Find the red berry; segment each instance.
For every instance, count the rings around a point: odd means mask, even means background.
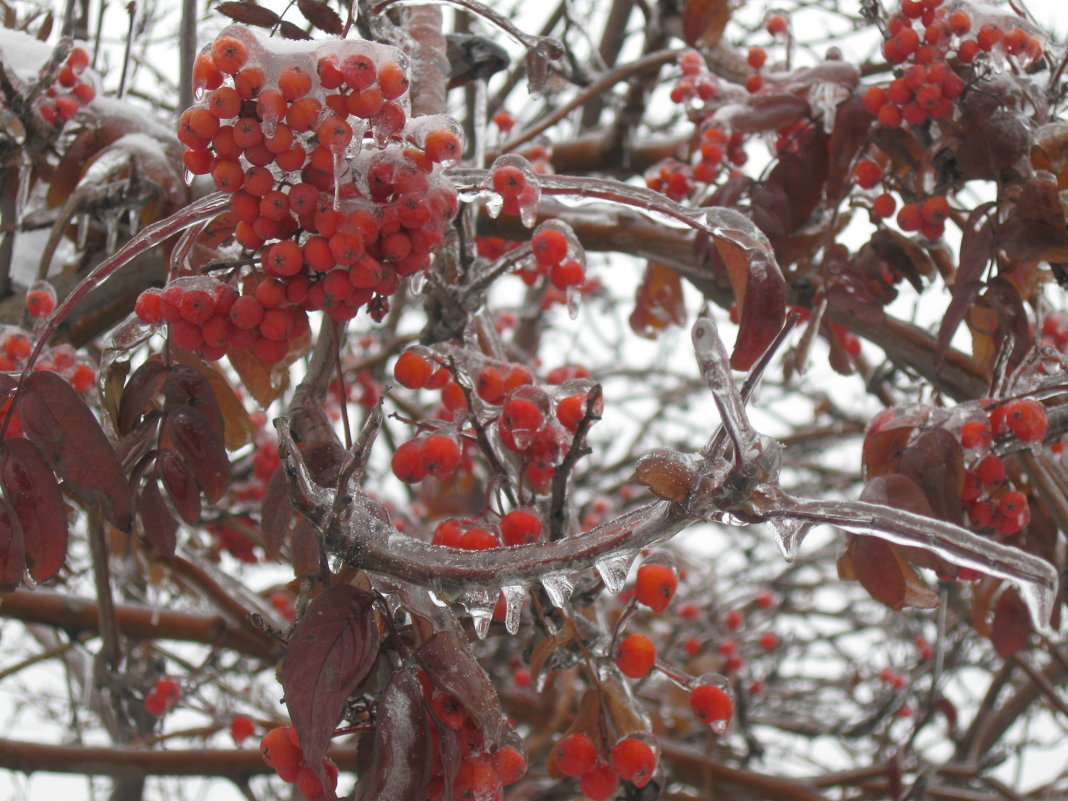
[[[433,162],[450,164],[456,162],[462,156],[463,146],[458,136],[448,129],[443,128],[430,131],[426,136],[424,142],[424,149],[427,155]]]
[[[211,55],[215,66],[220,72],[228,74],[236,73],[246,62],[249,54],[246,45],[234,37],[228,36],[218,36],[211,46]]]
[[[678,580],[675,571],[666,565],[656,564],[645,564],[638,569],[635,588],[635,598],[640,602],[656,612],[663,612],[670,603],[676,591]]]
[[[896,202],[893,196],[888,193],[883,193],[874,200],[872,206],[872,212],[876,217],[883,218],[887,218],[893,215],[896,207]]]
[[[878,165],[871,161],[861,161],[856,164],[853,173],[859,186],[866,189],[871,188],[878,184],[882,179],[882,170]]]
[[[240,745],[244,740],[253,735],[255,726],[249,717],[241,715],[233,718],[230,728],[231,735],[236,744]]]
[[[650,638],[642,634],[630,634],[623,638],[618,645],[615,656],[616,665],[624,675],[633,678],[641,678],[647,675],[654,666],[657,654],[655,645]]]
[[[460,536],[458,547],[465,550],[486,550],[499,547],[500,544],[495,535],[484,529],[476,527],[467,530]]]
[[[758,47],[754,47],[748,49],[747,56],[747,62],[753,69],[760,70],[764,65],[767,58],[767,52],[762,48]]]
[[[433,374],[434,369],[428,360],[418,353],[411,351],[407,351],[399,356],[394,366],[394,376],[399,383],[410,389],[417,389],[425,387]]]
[[[644,741],[636,737],[626,737],[618,742],[614,747],[611,754],[611,765],[621,778],[629,781],[639,788],[644,787],[651,779],[656,769],[658,761],[657,755],[652,747]]]
[[[394,453],[391,462],[392,471],[401,481],[412,484],[417,483],[427,476],[427,471],[423,463],[421,444],[418,440],[411,440],[400,445]]]
[[[616,793],[619,783],[618,775],[612,767],[603,763],[599,763],[580,777],[580,790],[592,801],[604,801]]]
[[[693,690],[689,699],[691,708],[698,719],[705,723],[712,723],[729,720],[733,711],[733,701],[725,691],[712,685],[702,685]]]
[[[506,393],[505,378],[495,366],[487,365],[480,370],[476,386],[476,391],[480,398],[488,404],[499,405],[503,400]]]
[[[378,71],[378,80],[381,91],[386,100],[393,100],[404,94],[408,88],[409,82],[406,72],[398,63],[391,61],[382,65]]]
[[[992,432],[989,423],[985,421],[972,421],[965,423],[961,426],[960,439],[962,447],[970,449],[989,448],[992,442]]]
[[[494,169],[492,175],[492,182],[494,190],[503,198],[508,199],[518,198],[527,186],[527,181],[525,173],[519,167],[502,165]]]
[[[504,746],[492,755],[492,763],[502,785],[506,786],[515,783],[527,772],[527,761],[524,755],[516,748],[512,746]]]
[[[510,398],[504,405],[501,417],[505,425],[510,429],[515,429],[533,431],[538,429],[542,426],[544,419],[542,412],[534,402],[521,398]]]
[[[788,34],[789,28],[788,22],[784,16],[777,14],[772,14],[766,20],[765,25],[765,29],[770,36],[779,37],[784,36]]]
[[[577,732],[564,737],[555,744],[551,751],[550,760],[563,775],[571,777],[580,777],[592,770],[597,762],[597,750],[591,738],[583,732]]]
[[[537,230],[531,240],[531,246],[536,260],[540,265],[549,266],[559,263],[567,256],[568,245],[567,238],[563,232],[554,228],[543,228]]]
[[[543,528],[541,519],[530,507],[521,507],[510,512],[503,517],[500,522],[501,538],[504,545],[511,546],[526,544],[537,542],[540,537]]]
[[[779,644],[779,638],[774,632],[764,632],[760,638],[760,645],[763,650],[770,651],[774,649]]]
[[[920,229],[924,222],[919,205],[915,203],[906,203],[897,214],[897,223],[902,230],[909,231],[915,231]]]
[[[975,470],[976,475],[983,484],[998,484],[1005,480],[1006,474],[1004,465],[1001,459],[994,454],[988,454],[976,465]]]
[[[1033,399],[1027,398],[1013,401],[1005,406],[1005,417],[1008,428],[1023,442],[1039,442],[1044,439],[1048,430],[1048,422],[1045,407],[1039,402]]]
[[[428,436],[424,439],[421,446],[421,455],[423,466],[427,473],[439,479],[443,480],[454,472],[460,461],[460,446],[454,438],[440,434]]]

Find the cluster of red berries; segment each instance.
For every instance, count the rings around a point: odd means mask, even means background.
[[[321,779],[313,769],[306,764],[295,728],[291,726],[275,728],[267,732],[261,740],[260,749],[264,760],[284,781],[294,784],[307,801],[323,801],[334,794],[338,778],[338,770],[334,762],[328,758],[323,759],[322,768],[331,789],[327,791]]]
[[[901,11],[891,16],[887,24],[883,53],[888,62],[895,65],[910,63],[887,87],[871,87],[864,96],[864,106],[886,127],[897,128],[904,122],[917,126],[931,119],[942,119],[951,116],[954,101],[964,91],[964,82],[946,60],[954,57],[960,64],[970,64],[980,52],[1003,51],[1025,65],[1039,57],[1043,46],[1041,41],[1022,27],[1012,26],[1007,31],[995,21],[981,25],[973,38],[967,37],[973,28],[973,19],[967,10],[960,8],[949,10],[943,6],[944,0],[902,0]]]
[[[948,200],[944,195],[931,195],[922,201],[905,203],[897,214],[897,222],[902,231],[918,231],[927,239],[933,241],[939,239],[944,233],[945,222],[951,212]],[[883,168],[874,160],[867,158],[857,162],[853,170],[853,178],[861,189],[872,189],[880,185],[884,178]],[[889,192],[885,191],[873,200],[871,210],[874,217],[884,219],[892,216],[896,208],[896,201]]]
[[[34,365],[35,370],[46,370],[60,374],[79,394],[91,390],[96,378],[96,370],[85,361],[80,361],[74,348],[66,344],[53,347],[45,346]],[[0,372],[22,372],[34,347],[32,336],[24,330],[4,325],[0,330]],[[17,413],[13,416],[7,432],[8,437],[21,436]],[[0,406],[0,419],[6,416],[12,401],[9,396]]]
[[[745,79],[744,85],[747,91],[751,93],[756,93],[764,87],[765,80],[761,72],[767,60],[767,52],[761,47],[750,47],[747,52],[747,64],[755,71]]]
[[[509,511],[496,522],[453,519],[444,520],[436,526],[431,540],[432,544],[468,550],[484,550],[504,546],[514,546],[534,543],[540,540],[543,529],[542,517],[531,507],[523,506]]]
[[[744,165],[748,157],[744,148],[744,136],[740,134],[728,134],[717,126],[707,125],[701,132],[700,144],[694,154],[692,166],[673,158],[666,158],[649,168],[644,175],[647,187],[664,194],[677,202],[689,197],[697,184],[713,184],[720,174],[725,160],[736,166]]]
[[[178,683],[171,679],[160,679],[149,693],[144,698],[144,708],[150,714],[156,717],[162,717],[182,698],[182,692]]]
[[[197,58],[193,79],[204,98],[180,117],[177,134],[185,146],[184,163],[193,174],[210,174],[218,190],[230,194],[235,239],[253,258],[259,253],[258,266],[242,284],[242,322],[255,329],[256,303],[270,327],[301,328],[305,312],[323,310],[334,320],[350,320],[365,304],[375,319],[381,319],[403,278],[427,268],[459,206],[455,191],[440,170],[459,159],[464,146],[456,123],[444,115],[408,120],[408,78],[400,50],[363,41],[316,42],[272,52],[273,43],[240,26],[230,26]],[[256,355],[266,362],[279,361],[285,354],[280,345],[260,345]],[[208,352],[231,343],[204,342]]]
[[[994,438],[1011,436],[1024,443],[1041,443],[1049,429],[1044,406],[1038,401],[1028,398],[1012,400],[995,406],[989,412],[961,424],[958,434],[962,446],[972,455],[961,492],[961,501],[972,528],[985,533],[993,532],[1005,536],[1014,535],[1028,524],[1031,516],[1027,496],[1013,486],[1002,459],[991,450]]]
[[[519,269],[516,274],[529,286],[533,286],[542,278],[548,280],[552,287],[562,292],[566,292],[573,287],[582,287],[586,282],[585,263],[585,254],[571,228],[562,221],[550,220],[538,226],[531,239],[531,246],[534,256],[533,264]]]
[[[86,48],[74,45],[61,67],[52,85],[44,92],[36,107],[38,114],[49,124],[60,125],[72,119],[80,108],[89,104],[95,97],[95,87],[86,80],[85,71],[91,62]]]
[[[493,200],[487,204],[487,209],[493,217],[501,213],[511,216],[519,216],[522,223],[528,227],[532,227],[536,221],[538,206],[541,194],[540,185],[536,176],[539,171],[533,163],[522,155],[510,153],[498,157],[490,167],[489,187],[499,198],[499,202]]]
[[[483,404],[475,411],[486,425],[494,424],[493,429],[501,445],[521,458],[526,478],[535,490],[545,489],[554,476],[556,467],[567,454],[574,434],[586,415],[592,382],[584,378],[569,379],[552,392],[535,385],[533,374],[525,366],[487,360],[481,366],[473,365],[466,372],[473,375],[474,396]],[[467,396],[444,364],[442,355],[426,348],[415,348],[401,355],[395,365],[393,374],[400,384],[412,389],[440,389],[442,405],[435,416],[459,424],[469,413]],[[453,448],[438,440],[441,434],[407,443],[396,452],[393,463],[395,475],[413,484],[428,475],[431,463],[447,475],[460,464],[460,446],[453,440],[456,458],[453,462]],[[424,454],[424,444],[432,440],[434,453]],[[594,410],[595,416],[600,414],[600,403]]]
[[[695,100],[705,103],[710,101],[716,96],[718,89],[718,80],[708,69],[703,55],[695,50],[686,50],[679,56],[679,64],[681,76],[671,90],[670,95],[671,101],[679,105],[685,105]]]
[[[430,771],[431,777],[427,793],[427,801],[451,801],[444,796],[445,774],[441,756],[441,734],[444,729],[458,741],[460,763],[454,774],[452,799],[456,801],[471,799],[502,799],[502,787],[513,784],[525,775],[527,767],[526,757],[516,745],[506,744],[494,749],[488,747],[482,731],[457,698],[433,685],[421,670],[419,676],[431,724],[429,728],[432,734],[434,759]]]
[[[260,560],[254,549],[254,543],[249,537],[247,532],[255,531],[256,526],[255,522],[250,516],[242,515],[220,521],[206,524],[206,529],[215,539],[219,550],[227,552],[236,559],[246,564],[255,564]]]
[[[659,752],[655,738],[644,732],[636,732],[620,738],[602,759],[602,751],[588,734],[580,731],[565,736],[553,746],[548,764],[564,776],[578,778],[580,791],[592,801],[603,801],[616,793],[621,779],[631,782],[638,789],[645,787],[653,777],[659,762]]]

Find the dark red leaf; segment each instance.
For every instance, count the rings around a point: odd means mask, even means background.
[[[206,374],[194,364],[179,364],[171,367],[166,378],[164,388],[167,406],[174,407],[185,405],[195,408],[209,420],[216,429],[219,437],[223,437],[225,425],[224,416],[217,400],[212,382]],[[190,355],[186,358],[194,358]]]
[[[217,4],[216,10],[237,22],[267,28],[272,27],[279,22],[280,18],[275,12],[251,2],[242,2],[235,0]]]
[[[1026,645],[1032,629],[1030,617],[1026,606],[1015,589],[1008,585],[1000,595],[994,607],[994,614],[990,632],[991,641],[999,655],[1006,658],[1011,657]]]
[[[840,200],[853,186],[852,171],[855,160],[861,149],[869,146],[871,127],[873,116],[864,108],[861,96],[857,93],[837,106],[834,118],[834,125],[828,146],[828,162],[826,189],[828,197],[835,201]]]
[[[882,228],[871,237],[870,246],[892,272],[904,278],[919,292],[923,288],[922,278],[932,275],[936,268],[929,252],[905,236],[888,228]]]
[[[208,501],[214,503],[222,497],[229,485],[230,465],[221,431],[210,423],[207,417],[198,410],[187,405],[168,410],[165,420],[165,431],[169,434],[174,446],[201,486]]]
[[[1001,118],[992,120],[976,127],[964,137],[956,151],[957,163],[964,178],[996,180],[1004,170],[1009,169],[1028,153],[1030,146],[1029,131],[1016,113]]]
[[[682,29],[683,39],[691,46],[698,44],[708,47],[714,46],[720,38],[730,15],[730,6],[727,0],[686,0],[682,14]]]
[[[732,109],[728,123],[732,131],[740,133],[752,133],[776,131],[788,127],[811,116],[811,109],[807,100],[800,96],[791,92],[772,92],[749,97],[745,106]]]
[[[340,16],[325,3],[318,0],[298,0],[298,8],[302,15],[316,28],[332,35],[342,35],[344,28],[343,23]]]
[[[25,567],[25,556],[23,532],[15,512],[6,501],[0,498],[0,592],[9,592],[15,589],[21,582]]]
[[[290,553],[294,574],[299,577],[313,576],[318,574],[322,567],[321,550],[318,538],[312,525],[303,517],[299,517],[292,531]]]
[[[312,766],[319,766],[348,699],[360,686],[374,665],[379,651],[378,623],[372,609],[373,596],[367,591],[348,585],[337,584],[329,587],[312,601],[290,637],[280,672],[280,679],[285,692],[285,701],[298,736],[305,761]]]
[[[357,785],[353,801],[426,801],[433,748],[428,716],[424,707],[422,690],[419,681],[403,666],[393,673],[378,702],[373,744],[368,763],[369,770],[363,773]]]
[[[132,503],[131,492],[123,470],[109,442],[92,413],[78,394],[62,377],[52,371],[36,371],[26,378],[18,403],[18,411],[26,436],[35,443],[48,464],[66,483],[72,493],[86,506],[99,506],[105,516],[113,525],[128,532],[132,523]]]
[[[892,550],[892,546],[877,537],[857,535],[850,541],[849,549],[856,578],[875,600],[880,601],[896,611],[904,607],[906,593],[906,583]]]
[[[278,32],[283,38],[291,40],[307,40],[311,39],[309,34],[294,24],[286,20],[282,20],[278,26]]]
[[[963,450],[956,438],[942,427],[923,431],[904,451],[897,466],[897,471],[913,480],[923,492],[930,506],[926,514],[958,524],[964,522],[959,498],[964,482]]]
[[[455,631],[442,631],[431,637],[417,652],[417,657],[428,675],[432,684],[455,697],[484,736],[488,747],[492,748],[498,744],[506,726],[499,698],[495,688],[484,670],[474,656],[466,639]]]
[[[994,250],[994,234],[992,224],[987,214],[992,204],[978,206],[971,214],[963,232],[960,251],[960,263],[951,287],[951,300],[944,313],[937,337],[936,358],[940,363],[948,350],[950,341],[971,306],[976,295],[982,287],[981,278]]]
[[[897,473],[890,473],[874,477],[867,482],[860,495],[860,500],[867,502],[880,504],[926,516],[933,516],[933,511],[929,502],[923,491],[911,477]]]
[[[175,452],[162,447],[156,454],[156,476],[161,481],[181,518],[190,525],[199,523],[201,513],[200,488],[182,459]]]
[[[989,281],[977,304],[991,309],[997,316],[997,330],[994,336],[996,347],[1001,348],[1008,342],[1013,346],[1008,356],[1010,365],[1018,365],[1030,350],[1032,342],[1031,328],[1023,301],[1013,283],[1003,276],[997,276]]]
[[[759,212],[764,203],[764,192],[774,188],[780,189],[789,211],[786,219],[779,218],[787,233],[792,233],[804,225],[819,206],[824,196],[824,186],[827,180],[829,152],[827,136],[819,126],[809,123],[791,136],[790,140],[770,174],[763,192],[753,192],[753,217],[758,226],[767,233],[773,244],[779,245],[768,223],[762,219]]]
[[[147,361],[135,371],[126,384],[119,403],[118,428],[120,434],[125,435],[134,429],[152,399],[161,390],[167,369],[158,361]]]
[[[260,525],[264,540],[264,547],[268,559],[277,558],[285,541],[293,528],[295,511],[289,496],[289,489],[284,470],[278,467],[268,481],[262,502]]]
[[[685,323],[686,315],[680,275],[677,272],[664,265],[653,262],[648,262],[636,295],[635,306],[629,320],[632,330],[641,337],[655,338],[658,332],[673,324],[680,326]]]
[[[16,438],[5,441],[0,458],[0,486],[19,520],[24,535],[26,562],[32,577],[38,582],[46,581],[56,575],[65,560],[68,546],[68,527],[62,493],[53,473],[34,445],[28,439]]]
[[[140,494],[139,517],[143,534],[156,551],[163,555],[173,555],[176,547],[177,524],[163,497],[156,479],[152,477],[148,477]]]
[[[747,370],[762,354],[778,333],[785,321],[785,281],[777,265],[763,258],[753,258],[739,246],[725,239],[715,238],[715,246],[726,267],[740,315],[739,331],[731,357],[731,367],[736,370]]]

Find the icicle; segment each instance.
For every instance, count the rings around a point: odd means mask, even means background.
[[[574,321],[578,318],[581,308],[582,294],[581,290],[575,286],[569,286],[566,291],[566,302],[569,318]]]
[[[15,200],[15,208],[14,215],[16,221],[20,221],[28,200],[29,196],[32,171],[32,162],[25,148],[22,148],[20,152],[21,156],[18,175],[18,182]]]
[[[504,598],[505,606],[505,626],[509,634],[513,635],[517,633],[520,623],[522,608],[527,596],[528,588],[524,585],[511,585],[502,587],[501,592]]]
[[[595,568],[602,579],[609,593],[616,594],[622,590],[629,573],[630,567],[637,555],[635,551],[622,551],[595,562]]]
[[[776,542],[785,560],[792,563],[796,559],[800,545],[809,530],[810,525],[802,522],[785,518],[777,518],[766,521],[776,536]]]
[[[562,608],[571,597],[574,587],[573,583],[567,575],[563,573],[552,573],[541,578],[541,583],[551,602],[556,608]]]
[[[425,271],[421,270],[409,276],[409,290],[412,295],[420,295],[422,292],[426,284],[426,275]]]
[[[434,592],[430,590],[427,590],[427,594],[430,599],[432,603],[439,607],[446,607],[449,605],[444,601]]]
[[[78,216],[76,235],[76,246],[78,250],[84,250],[86,246],[90,227],[90,215],[84,213]]]
[[[474,103],[474,114],[473,129],[475,133],[474,140],[474,164],[482,166],[485,162],[487,132],[487,104],[488,100],[487,83],[485,79],[477,79],[474,83],[475,94]]]
[[[476,634],[479,639],[483,639],[487,636],[496,604],[496,595],[484,589],[470,589],[465,591],[458,597],[457,601],[471,617]]]
[[[127,212],[127,224],[129,231],[129,236],[131,237],[135,235],[139,229],[140,215],[140,210],[135,207],[130,207]]]
[[[119,236],[119,227],[121,211],[108,210],[104,215],[104,219],[106,234],[105,252],[109,254],[114,253],[117,247],[117,243]]]
[[[492,220],[498,218],[503,208],[503,198],[496,193],[492,192],[487,193],[483,192],[475,192],[473,200],[480,197],[484,199],[486,210]],[[464,200],[468,200],[471,193],[461,193],[460,198]]]

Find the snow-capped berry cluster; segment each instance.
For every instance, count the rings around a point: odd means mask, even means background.
[[[463,148],[459,125],[444,115],[409,119],[407,63],[401,51],[384,45],[351,40],[278,45],[236,25],[225,29],[197,59],[193,78],[202,98],[179,119],[178,136],[187,149],[183,157],[189,172],[210,176],[219,190],[230,194],[235,238],[255,267],[238,288],[241,302],[233,302],[227,323],[242,343],[250,337],[237,331],[263,330],[260,314],[272,333],[303,328],[305,312],[322,310],[335,320],[351,319],[363,305],[379,320],[403,278],[427,268],[458,208],[457,194],[440,169],[457,161]],[[213,357],[221,346],[251,347],[220,338],[192,348]],[[257,356],[268,363],[285,357],[280,345],[258,345]],[[283,342],[266,332],[261,340]]]
[[[89,104],[95,97],[96,91],[85,72],[90,63],[89,54],[84,47],[76,45],[71,50],[60,68],[52,85],[42,94],[35,107],[38,113],[45,122],[54,125],[61,125],[72,119],[80,108]]]

